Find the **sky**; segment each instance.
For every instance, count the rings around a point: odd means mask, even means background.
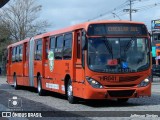
[[[129,20],[129,16],[128,12],[124,12],[123,10],[129,8],[129,0],[37,0],[36,2],[40,5],[42,5],[42,10],[40,16],[41,19],[43,19],[47,20],[50,24],[51,25],[47,31],[50,31],[63,28],[69,26],[80,23],[85,22],[89,20],[93,20],[94,17],[95,19],[94,20],[120,20],[118,19],[125,20]],[[137,21],[144,22],[147,26],[150,31],[151,27],[151,20],[158,19],[160,19],[160,0],[132,0],[132,9],[136,9],[136,13],[132,13],[132,15],[133,21]],[[157,4],[156,6],[154,5]]]

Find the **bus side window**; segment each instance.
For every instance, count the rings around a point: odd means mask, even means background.
[[[36,45],[35,56],[35,60],[41,60],[42,58],[42,40],[40,39],[41,40],[37,40]]]
[[[83,29],[82,34],[82,44],[81,42],[82,46],[81,44],[82,49],[81,47],[82,51],[82,60],[81,58],[82,61],[82,65],[84,69],[85,63],[85,54],[84,50],[87,49],[86,40],[86,33]]]
[[[72,33],[68,33],[70,34],[66,34],[64,37],[64,44],[63,55],[63,59],[71,59],[72,57]]]
[[[15,59],[17,63],[19,60],[19,46],[17,46],[16,48],[16,52]]]
[[[22,61],[23,53],[23,46],[21,44],[19,47],[19,61]]]
[[[55,47],[55,37],[51,37],[50,40],[50,51],[53,51],[54,53]]]
[[[81,39],[81,34],[79,33],[77,33],[77,59],[80,59],[80,45],[81,47],[80,43]]]
[[[13,47],[12,50],[12,62],[16,61],[15,60],[15,47]]]
[[[45,53],[46,51],[45,56],[46,61],[48,58],[48,47],[49,41],[50,40],[46,39],[45,44]]]
[[[25,53],[24,61],[27,61],[28,59],[28,50],[29,52],[28,47],[28,43],[25,43],[24,47]]]
[[[62,53],[63,47],[63,35],[60,36],[59,35],[56,39],[56,43],[55,52],[55,59],[62,59],[62,55],[63,51]]]

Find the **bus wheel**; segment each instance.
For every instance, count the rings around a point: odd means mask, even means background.
[[[72,83],[71,80],[69,80],[67,86],[67,96],[69,103],[73,104],[76,103],[76,99],[73,95]]]
[[[44,92],[42,88],[41,77],[39,75],[37,79],[37,85],[38,83],[37,88],[38,94],[39,96],[43,96],[44,94]]]
[[[120,103],[124,103],[128,101],[130,99],[128,98],[121,98],[116,100]]]
[[[14,75],[13,77],[14,83],[14,87],[16,91],[18,88],[16,75]]]

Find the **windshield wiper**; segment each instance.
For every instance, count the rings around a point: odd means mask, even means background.
[[[105,45],[112,57],[113,60],[113,56],[112,47],[109,42],[107,38],[104,36],[103,38],[105,39],[103,41]],[[107,42],[107,43],[106,44],[106,42]]]
[[[135,41],[135,37],[131,38],[131,39],[127,44],[126,49],[125,47],[124,51],[128,51],[128,50],[131,46],[134,41]]]

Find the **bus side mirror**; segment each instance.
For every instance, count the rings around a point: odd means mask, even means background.
[[[83,30],[82,35],[82,50],[86,50],[87,48],[87,43],[86,34]]]

